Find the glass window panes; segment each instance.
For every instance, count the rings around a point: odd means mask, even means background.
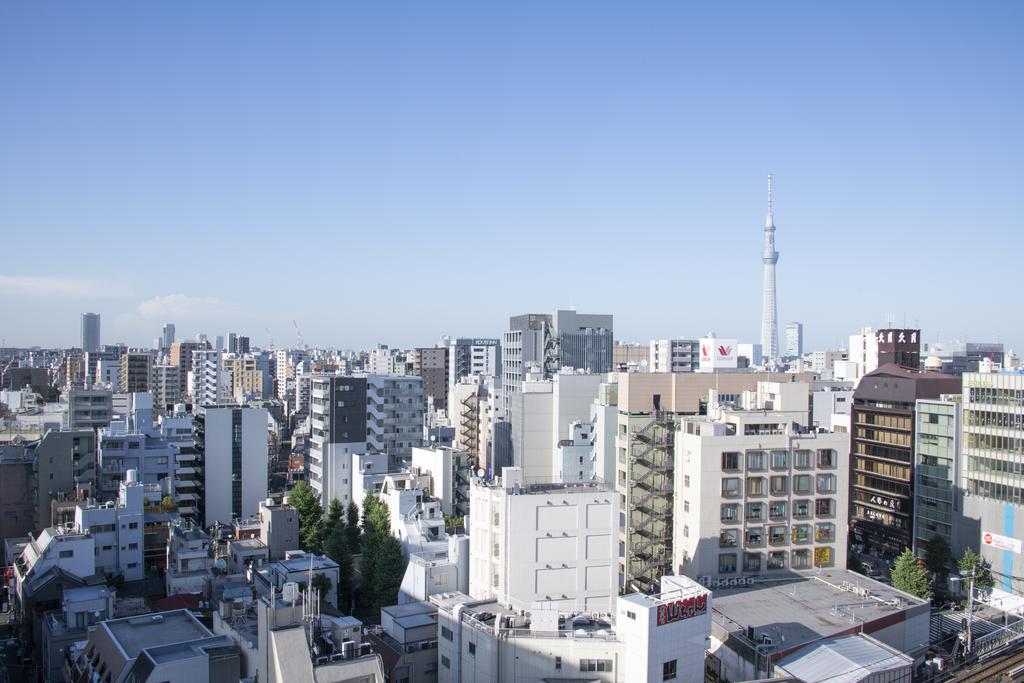
[[[769,553],[768,559],[768,569],[773,570],[784,569],[786,564],[786,551],[776,551]]]
[[[811,475],[797,475],[794,477],[793,490],[795,494],[806,494],[811,493],[812,479]]]
[[[736,569],[736,553],[724,553],[719,555],[719,563],[718,572],[724,574],[731,573],[735,573]]]
[[[724,522],[729,522],[737,520],[739,517],[739,504],[734,503],[732,504],[723,504],[721,507],[721,520]]]
[[[747,454],[747,469],[751,471],[762,471],[765,467],[765,455],[763,451],[749,451]]]
[[[788,492],[788,477],[785,475],[775,475],[770,477],[770,493],[773,495],[786,495]]]
[[[786,469],[788,466],[788,452],[786,451],[775,450],[771,452],[771,465],[772,469]]]
[[[735,547],[738,545],[739,533],[739,529],[725,529],[720,532],[719,545],[721,547]]]

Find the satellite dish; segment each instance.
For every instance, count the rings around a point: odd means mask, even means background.
[[[477,472],[477,476],[480,478],[484,478],[485,476],[485,470],[482,468],[478,468]]]

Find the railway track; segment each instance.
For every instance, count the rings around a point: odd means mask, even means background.
[[[960,683],[981,683],[985,682],[992,683],[1001,681],[1003,675],[1011,672],[1018,673],[1012,680],[1019,680],[1024,681],[1024,650],[1019,650],[1011,654],[982,664],[969,671],[961,672],[952,679]]]

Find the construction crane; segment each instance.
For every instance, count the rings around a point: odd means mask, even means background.
[[[298,326],[296,321],[293,318],[293,326],[295,327],[297,339],[298,349],[305,351],[306,349],[299,326]]]

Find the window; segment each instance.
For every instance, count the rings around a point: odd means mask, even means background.
[[[746,492],[748,496],[763,495],[765,492],[765,479],[762,477],[748,477],[746,481]]]
[[[747,471],[760,471],[764,469],[765,465],[764,451],[751,451],[747,453]]]
[[[728,529],[720,531],[719,546],[722,547],[736,547],[738,543],[739,533],[739,529]]]
[[[810,475],[798,475],[794,477],[793,492],[796,494],[807,494],[811,493],[812,479]]]
[[[128,524],[128,528],[131,529],[138,529],[138,525],[139,526],[137,522],[132,522]]]
[[[690,504],[688,500],[687,500],[685,501],[684,502],[684,512],[689,512],[690,510]]]
[[[740,495],[741,480],[738,478],[724,478],[722,481],[722,496],[727,497],[736,497]]]
[[[743,571],[748,573],[761,571],[762,555],[761,553],[744,553],[744,564]]]
[[[453,632],[448,628],[442,625],[441,632],[442,638],[451,641],[453,638]]]
[[[719,554],[719,565],[718,572],[724,574],[735,573],[736,569],[736,554],[734,553]]]
[[[739,504],[731,503],[733,504],[723,504],[721,507],[721,521],[726,522],[732,522],[737,520],[739,516]]]
[[[787,530],[787,526],[771,526],[769,529],[769,543],[773,545],[782,545],[786,543]]]
[[[74,555],[74,550],[61,550],[59,553],[59,558],[72,558]]]
[[[816,526],[815,539],[816,542],[835,542],[835,525],[831,523],[821,523]]]
[[[810,538],[811,529],[810,525],[804,524],[800,524],[792,526],[792,543],[804,543],[809,542]]]
[[[690,487],[690,476],[688,475],[684,475],[684,487]]]
[[[785,475],[770,476],[770,493],[773,495],[786,495],[788,492],[788,477]]]
[[[780,451],[776,450],[771,452],[771,465],[772,469],[786,469],[788,465],[788,451]]]
[[[746,506],[746,520],[762,520],[765,518],[764,511],[764,503],[748,503]]]
[[[557,670],[561,670],[562,666],[562,657],[556,655],[555,660],[555,669]]]
[[[674,659],[663,663],[663,681],[675,680],[677,676],[677,660]]]
[[[794,466],[798,469],[808,469],[812,467],[812,452],[809,450],[799,450],[794,453]]]
[[[784,569],[786,562],[786,551],[776,551],[769,553],[768,564],[768,569],[773,570]]]
[[[769,504],[769,518],[774,520],[787,519],[786,509],[787,505],[785,501],[775,501]]]
[[[796,500],[794,503],[794,518],[809,518],[811,515],[811,500]]]
[[[468,652],[471,656],[475,656],[476,651],[476,647],[475,643],[469,641],[468,646]]]
[[[831,449],[819,449],[817,452],[817,466],[820,468],[832,468],[836,466],[836,452]]]
[[[829,517],[834,516],[834,500],[829,498],[815,500],[815,510],[816,516],[823,517]]]
[[[835,475],[831,474],[819,474],[817,477],[817,493],[835,493]]]
[[[129,543],[128,546],[128,550],[137,550],[138,548],[138,543]]]
[[[722,470],[727,471],[738,471],[740,468],[740,453],[736,452],[724,452],[722,455]]]
[[[580,672],[610,672],[613,671],[612,660],[608,659],[580,659]]]
[[[792,554],[792,569],[804,569],[810,567],[810,550],[806,549],[801,549],[799,550],[794,550]]]
[[[763,529],[758,527],[753,528],[748,528],[745,533],[745,547],[759,547],[763,546],[764,540],[763,533]]]
[[[450,660],[447,656],[443,655],[442,654],[440,658],[441,662],[441,665],[445,668],[451,669],[450,668]]]

